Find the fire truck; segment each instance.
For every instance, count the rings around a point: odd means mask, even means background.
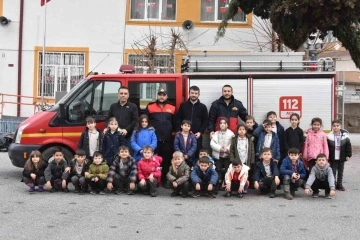
[[[8,153],[13,165],[17,167],[23,167],[31,151],[38,150],[42,153],[44,160],[48,161],[51,157],[55,146],[61,146],[66,160],[70,160],[77,148],[78,140],[85,127],[85,118],[92,115],[97,121],[97,128],[103,129],[110,105],[118,101],[118,90],[120,86],[127,86],[130,92],[129,101],[136,104],[139,110],[139,114],[143,114],[147,104],[155,100],[157,91],[161,88],[166,89],[169,101],[178,108],[181,102],[188,98],[188,88],[193,85],[200,87],[200,101],[210,109],[211,103],[221,96],[221,89],[224,84],[232,85],[234,97],[242,102],[247,109],[249,114],[254,116],[257,122],[263,122],[268,111],[274,111],[278,113],[278,120],[286,128],[290,125],[289,116],[296,111],[301,117],[300,127],[304,129],[309,128],[312,117],[319,117],[323,120],[324,130],[330,130],[332,120],[336,118],[336,78],[332,61],[315,62],[305,62],[301,53],[260,54],[252,54],[245,55],[221,55],[197,54],[184,59],[182,66],[183,74],[136,74],[132,68],[129,72],[123,71],[117,74],[96,74],[88,76],[79,83],[49,110],[40,112],[30,117],[20,124],[15,134],[13,142],[9,147]],[[205,133],[204,146],[209,145],[209,138]]]

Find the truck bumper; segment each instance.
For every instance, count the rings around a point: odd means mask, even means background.
[[[8,153],[9,157],[13,165],[17,167],[23,168],[25,164],[25,163],[29,156],[31,152],[40,148],[40,145],[26,145],[13,143],[9,145]]]

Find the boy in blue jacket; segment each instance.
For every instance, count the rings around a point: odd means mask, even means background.
[[[174,150],[182,152],[184,156],[184,158],[187,164],[191,167],[193,164],[194,159],[197,148],[197,140],[195,135],[190,131],[191,127],[191,122],[187,120],[183,120],[181,126],[182,131],[177,133],[175,136],[174,143]]]
[[[261,194],[266,194],[270,193],[269,197],[271,198],[275,198],[276,196],[275,194],[277,186],[278,185],[280,184],[279,173],[278,168],[276,164],[272,158],[272,152],[270,148],[263,148],[261,154],[261,160],[257,162],[254,177],[254,187],[256,190],[260,190]]]
[[[298,187],[302,186],[304,182],[304,180],[306,176],[306,171],[303,163],[299,158],[299,150],[296,148],[290,148],[288,152],[288,155],[283,161],[280,168],[280,173],[283,179],[285,198],[285,199],[292,200],[295,195],[295,191],[297,191]]]
[[[214,187],[216,186],[218,179],[218,175],[216,171],[212,168],[208,157],[201,157],[198,161],[198,163],[194,168],[190,175],[191,180],[194,186],[195,190],[194,194],[192,196],[195,198],[200,196],[201,195],[201,191],[206,192],[207,192],[207,195],[211,198],[216,198],[213,194]]]
[[[279,139],[277,135],[277,134],[272,131],[272,124],[270,120],[265,120],[263,123],[263,131],[259,132],[257,144],[255,152],[256,153],[256,157],[260,158],[260,152],[261,154],[263,148],[270,148],[272,153],[272,158],[275,163],[278,164],[280,159],[280,148]],[[254,134],[255,136],[255,131]]]

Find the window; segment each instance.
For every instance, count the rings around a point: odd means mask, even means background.
[[[168,67],[170,60],[170,55],[156,55],[154,61],[153,65],[154,71],[153,73],[174,73],[175,71],[175,59],[173,64],[171,64],[170,71]],[[136,70],[136,73],[150,73],[149,66],[151,65],[149,62],[148,58],[144,55],[140,55],[130,54],[128,57],[128,64],[134,65]]]
[[[228,7],[231,0],[201,0],[201,21],[216,22],[221,21],[225,18]],[[246,15],[240,9],[239,12],[232,18],[232,22],[246,22]]]
[[[176,18],[176,0],[131,0],[131,14],[130,18],[134,20],[135,19],[142,19],[167,20],[175,20]]]
[[[45,68],[44,91],[44,97],[55,97],[55,92],[60,91],[69,92],[80,80],[84,78],[85,66],[85,53],[71,53],[45,52]],[[43,65],[42,58],[42,52],[39,52],[39,58],[38,77],[37,96],[40,97],[42,89],[42,69]]]
[[[67,121],[74,123],[82,123],[85,121],[86,117],[95,115],[98,116],[108,116],[108,111],[111,105],[112,104],[118,101],[118,90],[121,85],[121,82],[107,81],[95,81],[87,86],[74,100],[72,100],[67,109]]]
[[[141,110],[145,109],[148,103],[155,101],[157,98],[157,93],[160,89],[164,89],[167,93],[168,97],[168,101],[174,105],[175,105],[176,101],[175,92],[175,82],[146,82],[148,83],[140,82],[129,82],[129,88],[130,96],[129,101],[138,105],[140,109],[140,114],[142,113]]]

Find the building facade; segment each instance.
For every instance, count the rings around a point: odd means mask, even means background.
[[[95,0],[52,0],[46,4],[46,31],[45,76],[42,78],[43,70],[44,8],[40,6],[41,0],[28,1],[22,0],[0,0],[0,15],[12,20],[7,25],[0,25],[0,80],[2,99],[0,97],[0,115],[28,117],[37,112],[36,103],[40,103],[42,94],[46,103],[53,104],[58,92],[67,92],[91,71],[102,73],[117,73],[121,64],[133,64],[138,72],[144,73],[154,71],[159,73],[168,72],[181,72],[182,57],[192,52],[215,52],[219,51],[244,52],[257,51],[266,45],[265,36],[256,36],[258,20],[251,15],[245,15],[240,8],[238,13],[229,23],[226,36],[215,43],[215,37],[219,24],[224,17],[230,0],[109,0],[105,1]],[[144,94],[150,98],[152,86],[144,86]],[[149,55],[155,51],[155,56],[149,60]],[[171,45],[175,35],[177,39],[174,45]],[[19,95],[23,97],[8,95]]]

